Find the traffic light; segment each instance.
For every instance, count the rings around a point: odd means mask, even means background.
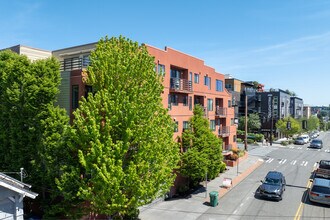
[[[291,130],[291,122],[289,121],[287,121],[287,127],[286,125],[287,129],[287,130]]]

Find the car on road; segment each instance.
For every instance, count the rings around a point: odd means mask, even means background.
[[[312,202],[320,203],[323,204],[330,205],[330,179],[319,178],[315,178],[311,181],[313,181],[312,185],[309,191],[309,200]]]
[[[310,139],[309,135],[301,135],[300,137],[304,139],[304,144],[306,144],[310,142]]]
[[[312,148],[316,148],[320,149],[323,148],[323,141],[319,139],[313,139],[312,142],[311,142],[309,147]]]
[[[258,195],[263,198],[279,200],[282,200],[282,196],[284,191],[285,191],[286,181],[284,176],[281,172],[275,171],[269,171],[259,187],[257,191]]]
[[[301,137],[297,137],[294,142],[294,144],[299,145],[304,145],[305,144],[305,140]]]

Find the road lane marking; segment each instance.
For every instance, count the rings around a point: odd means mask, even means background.
[[[303,210],[304,206],[304,204],[306,204],[308,196],[309,189],[312,183],[311,179],[308,179],[308,181],[306,187],[306,194],[305,192],[303,200],[304,201],[300,202],[300,204],[295,215],[295,216],[294,220],[300,220]],[[315,170],[315,169],[314,167],[312,172],[316,171]]]
[[[267,163],[271,163],[274,159],[275,158],[270,158],[265,162]]]
[[[298,160],[294,160],[289,164],[294,165],[295,165],[297,161]]]
[[[286,159],[281,159],[281,161],[279,161],[279,164],[284,164],[286,161]]]

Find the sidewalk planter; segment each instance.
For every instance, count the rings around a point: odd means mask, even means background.
[[[219,195],[217,191],[213,191],[209,193],[210,199],[210,204],[213,208],[214,207],[218,205],[218,197]]]
[[[245,152],[244,156],[240,157],[236,160],[224,160],[224,161],[226,164],[226,166],[233,167],[237,166],[237,164],[245,160],[248,156],[248,152]]]

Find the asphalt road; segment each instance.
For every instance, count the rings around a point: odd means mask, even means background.
[[[253,155],[257,155],[264,159],[264,163],[244,180],[223,197],[219,201],[219,205],[215,207],[210,208],[202,215],[197,219],[251,219],[282,219],[280,220],[289,219],[330,219],[330,207],[325,205],[320,205],[315,203],[311,203],[308,198],[308,187],[310,184],[310,179],[317,162],[322,159],[330,159],[330,133],[323,133],[318,137],[324,141],[324,146],[322,150],[308,149],[309,144],[303,145],[293,145],[282,147],[258,147],[250,150],[249,154]],[[261,181],[269,170],[276,170],[281,172],[285,175],[287,184],[282,201],[271,201],[258,198],[255,193]]]

